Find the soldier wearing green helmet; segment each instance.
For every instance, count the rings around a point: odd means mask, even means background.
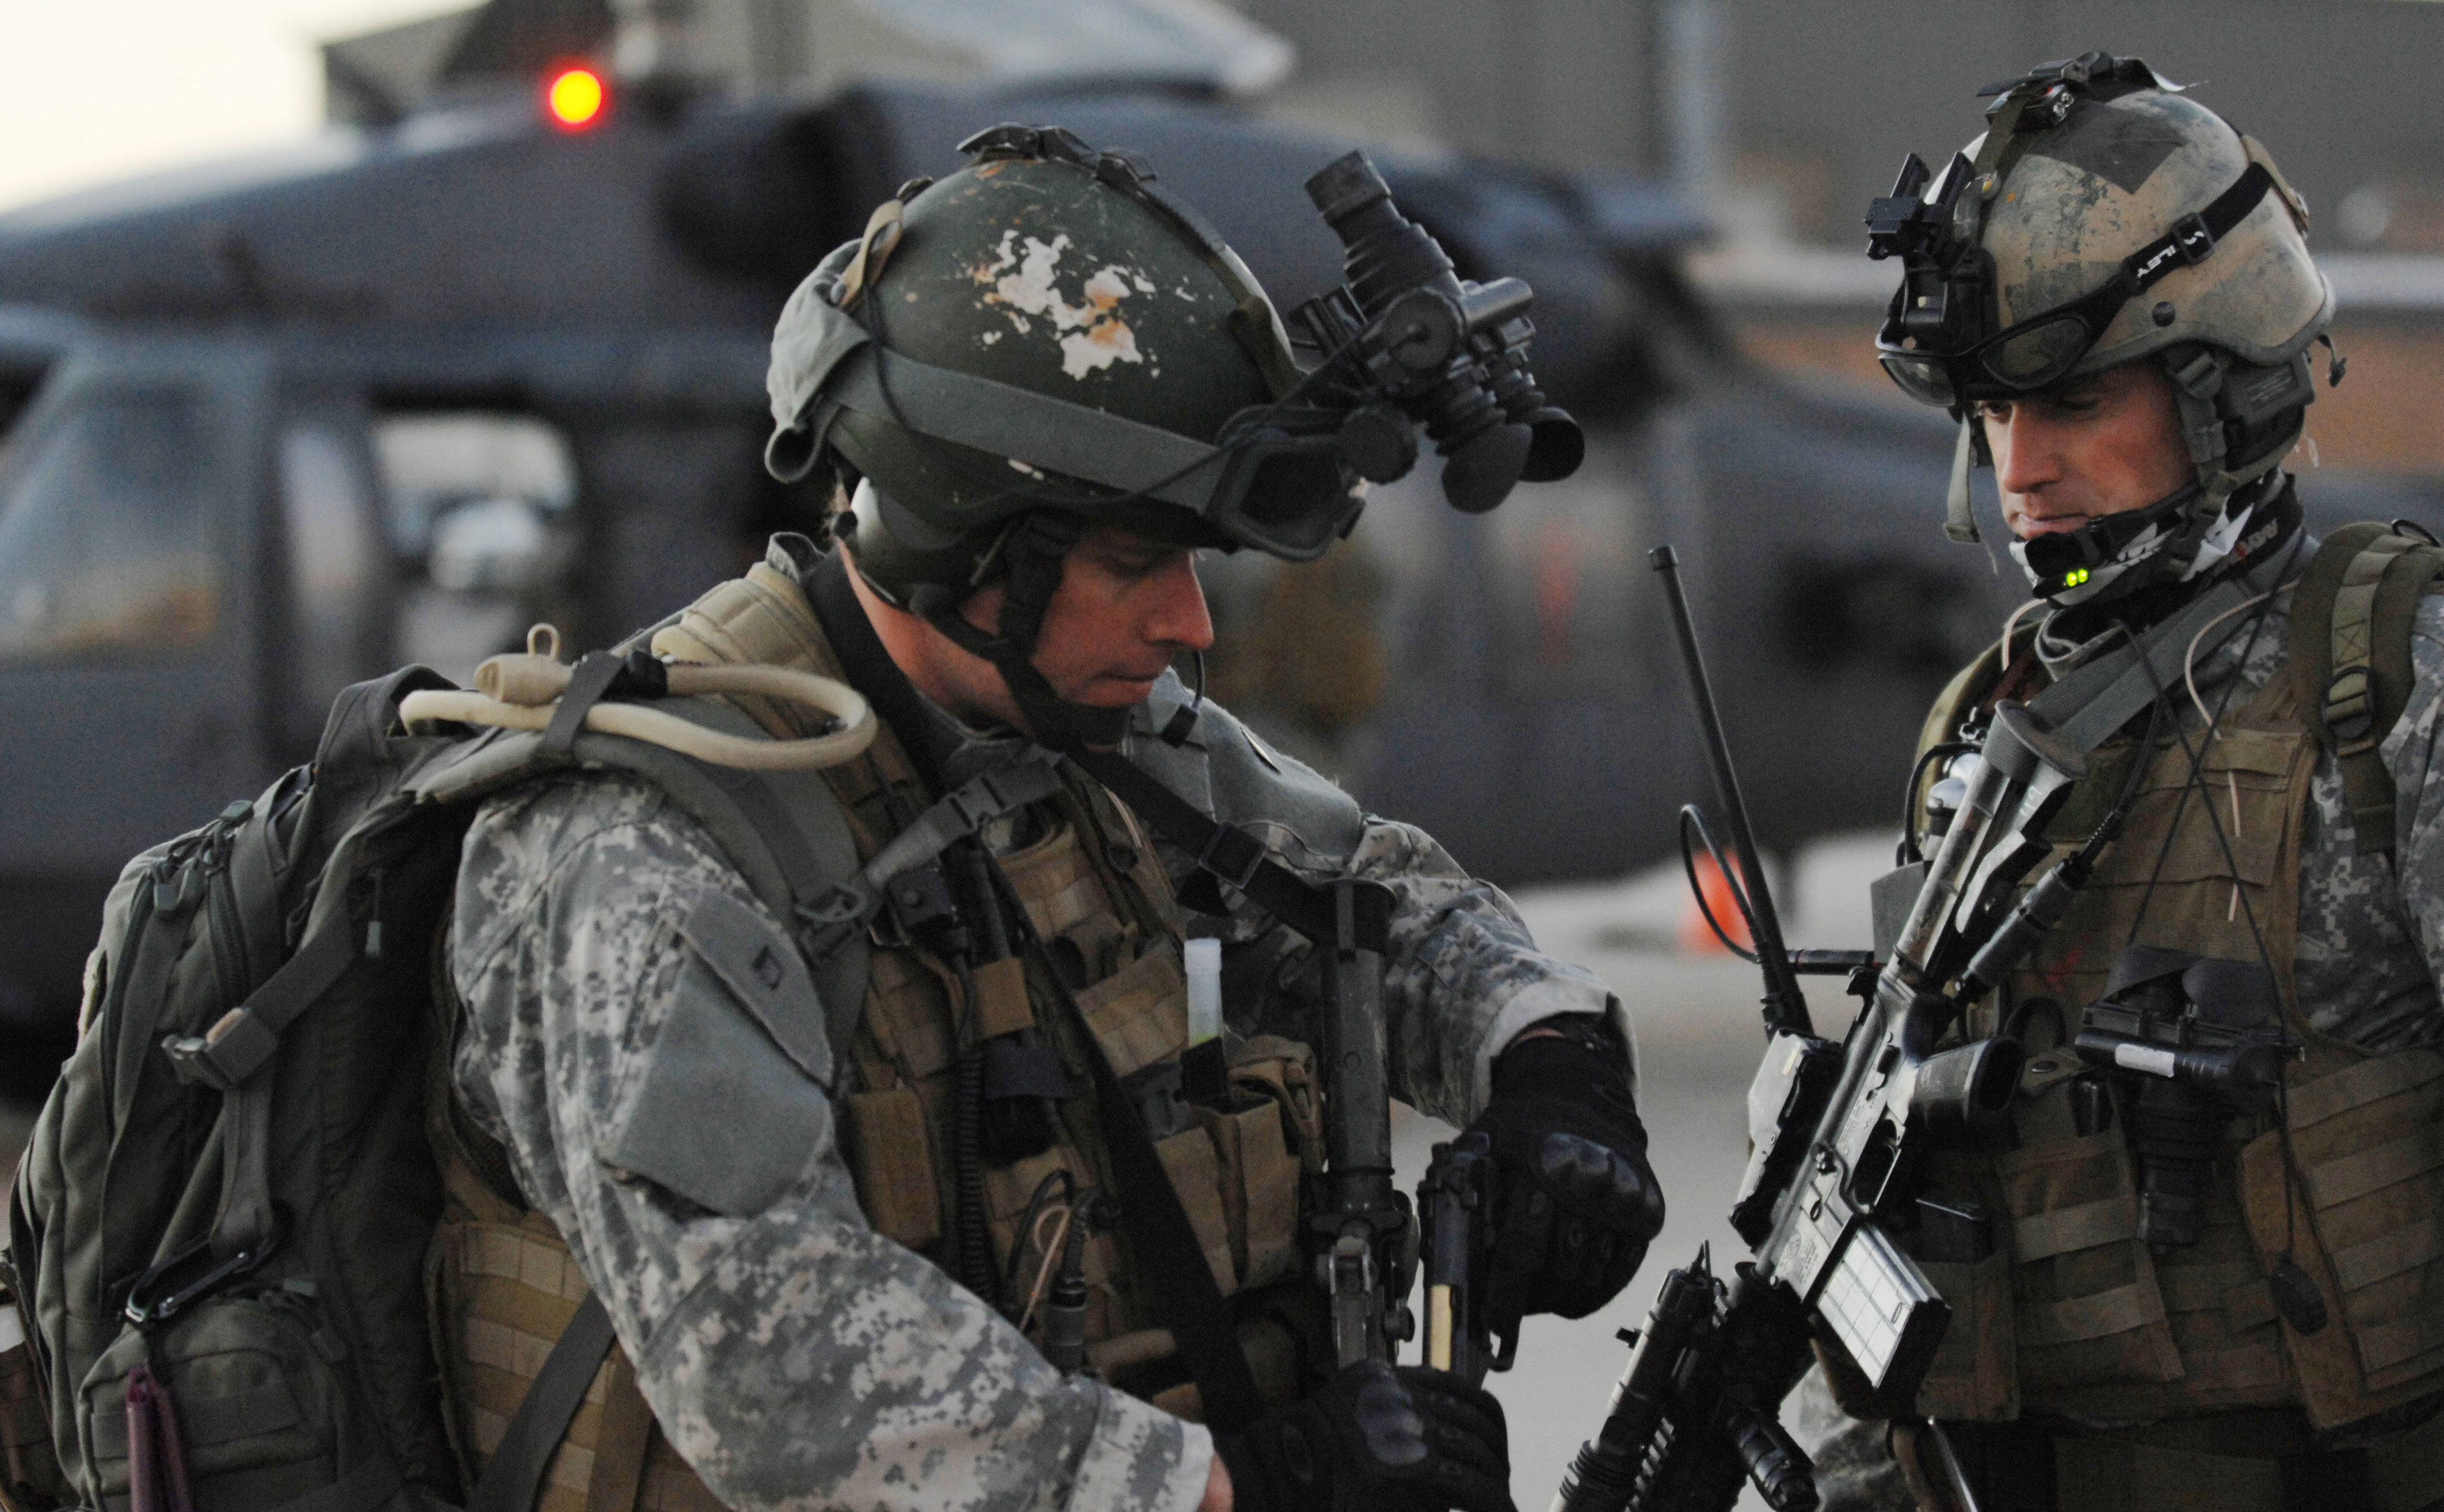
[[[2138,61],[2092,52],[1989,87],[1988,129],[1937,175],[1912,157],[1892,194],[1870,207],[1870,254],[1901,267],[1878,354],[1901,389],[1960,423],[1946,531],[1974,542],[1971,475],[1989,466],[2032,599],[1942,694],[1923,729],[1905,852],[1947,830],[1998,704],[2029,704],[2086,754],[2085,775],[2047,824],[2073,899],[2027,955],[1951,1033],[2015,1039],[2027,1057],[2008,1129],[1931,1156],[1924,1199],[1972,1221],[1920,1228],[1914,1255],[1953,1308],[1949,1332],[1911,1418],[1882,1419],[1834,1368],[1810,1376],[1799,1413],[1826,1508],[2412,1510],[2444,1506],[2444,604],[2430,590],[2444,563],[2432,535],[2406,521],[2309,535],[2285,462],[2302,439],[2334,295],[2305,249],[2309,212],[2261,145]]]
[[[1493,1314],[1583,1316],[1627,1282],[1662,1215],[1636,1110],[1627,1016],[1593,974],[1540,954],[1510,904],[1416,829],[1376,816],[1187,688],[1169,668],[1212,643],[1194,553],[1249,548],[1312,560],[1356,525],[1365,482],[1407,470],[1422,423],[1455,503],[1489,507],[1515,481],[1566,472],[1576,433],[1528,378],[1524,285],[1465,286],[1354,154],[1310,187],[1353,250],[1352,285],[1309,323],[1321,344],[1300,356],[1247,267],[1144,164],[1054,128],[1004,126],[970,141],[967,168],[904,188],[791,296],[772,341],[770,470],[834,492],[836,544],[776,536],[766,561],[638,638],[662,661],[786,666],[847,682],[881,717],[872,747],[777,806],[766,834],[802,839],[812,903],[777,917],[699,823],[634,778],[589,771],[491,799],[466,840],[450,962],[466,1014],[454,1061],[457,1099],[528,1204],[520,1276],[579,1274],[604,1304],[659,1435],[643,1469],[658,1506],[1022,1508],[1510,1507],[1501,1408],[1467,1376],[1394,1362],[1397,1328],[1352,1332],[1344,1287],[1389,1286],[1398,1244],[1347,1253],[1353,1215],[1313,1208],[1346,1162],[1327,1113],[1364,1105],[1320,1067],[1321,1004],[1379,1001],[1391,1093],[1477,1133],[1516,1208],[1486,1285]],[[821,734],[787,707],[738,701],[773,736]],[[449,1295],[501,1296],[498,1271],[440,1281]],[[454,1160],[451,1190],[475,1194],[482,1171]],[[490,1357],[450,1362],[472,1379],[506,1367]],[[557,1242],[572,1268],[531,1262]]]

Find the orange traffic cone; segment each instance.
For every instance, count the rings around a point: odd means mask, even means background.
[[[1700,853],[1694,860],[1699,894],[1686,904],[1677,931],[1677,943],[1681,952],[1695,954],[1728,954],[1723,941],[1706,922],[1705,913],[1699,911],[1698,897],[1702,897],[1705,909],[1741,949],[1754,949],[1750,932],[1734,896],[1731,882],[1711,855]]]

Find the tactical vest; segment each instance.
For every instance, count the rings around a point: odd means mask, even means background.
[[[1926,1266],[1956,1312],[1919,1407],[1931,1417],[1998,1422],[2034,1413],[2095,1423],[2147,1423],[2258,1408],[2298,1408],[2318,1431],[2347,1425],[2444,1390],[2444,1055],[2423,1050],[2372,1056],[2312,1029],[2293,994],[2302,836],[2319,749],[2294,677],[2280,672],[2225,721],[2200,761],[2200,789],[2188,786],[2190,757],[2176,735],[2148,749],[2128,737],[2103,747],[2050,831],[2056,860],[2079,848],[2120,792],[2135,760],[2148,763],[2127,824],[2070,913],[1980,1014],[1979,1033],[2018,1017],[2030,1052],[2013,1110],[2018,1146],[2004,1154],[1938,1156],[1935,1182],[1976,1192],[2000,1218],[1997,1251],[1982,1263]],[[2198,1244],[2156,1254],[2137,1238],[2138,1189],[2121,1118],[2098,1126],[2109,1095],[2066,1044],[2126,943],[2172,947],[2211,957],[2255,961],[2252,916],[2278,981],[2287,1023],[2307,1051],[2287,1073],[2290,1169],[2276,1114],[2228,1123]],[[2331,1320],[2308,1335],[2278,1318],[2267,1276],[2287,1253],[2314,1279]],[[1921,747],[1951,736],[2000,675],[1999,647],[1954,679],[1930,717]],[[2230,863],[2203,804],[2211,800],[2231,846]]]
[[[1072,773],[1047,807],[1052,819],[1037,839],[999,860],[1033,928],[1075,970],[1073,1021],[1056,985],[1014,962],[977,973],[977,1033],[985,1038],[1033,1025],[1058,1048],[1068,1080],[1050,1149],[984,1174],[995,1265],[1023,1279],[1039,1276],[1057,1228],[1026,1217],[1056,1170],[1068,1171],[1079,1192],[1109,1187],[1085,1031],[1122,1079],[1184,1053],[1188,1034],[1180,911],[1150,840],[1132,815],[1098,785]],[[1311,1287],[1300,1283],[1302,1174],[1324,1161],[1321,1091],[1312,1049],[1284,1038],[1236,1042],[1222,1101],[1191,1106],[1194,1123],[1156,1147],[1236,1322],[1261,1393],[1271,1404],[1299,1395],[1318,1321]],[[519,1195],[503,1152],[467,1121],[449,1087],[446,1060],[437,1066],[432,1134],[449,1195],[429,1264],[431,1311],[452,1427],[472,1484],[588,1288],[560,1234]],[[878,1232],[944,1263],[955,1223],[954,1057],[964,1006],[957,976],[935,955],[879,931],[871,943],[862,1010],[847,1035],[837,1128],[862,1208]],[[663,1439],[616,1346],[548,1467],[538,1512],[713,1512],[720,1504]],[[844,676],[795,581],[761,563],[651,633],[655,651],[700,662],[788,662],[837,679]],[[1194,1421],[1198,1393],[1117,1234],[1092,1230],[1084,1248],[1088,1365],[1115,1386]],[[824,770],[797,801],[831,804],[867,861],[934,801],[888,728],[861,759]],[[777,737],[805,735],[787,708],[740,698],[735,706]],[[453,1003],[445,963],[436,963],[436,999]]]

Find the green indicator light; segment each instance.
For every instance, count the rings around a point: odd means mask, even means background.
[[[2073,569],[2065,575],[2063,585],[2066,588],[2077,587],[2088,581],[2090,574],[2088,569],[2083,567]]]

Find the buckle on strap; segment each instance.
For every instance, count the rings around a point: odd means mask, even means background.
[[[829,960],[880,909],[881,897],[857,877],[837,885],[821,897],[796,906],[794,913],[805,928],[802,940],[811,961],[819,965]]]
[[[1037,764],[1010,770],[986,773],[948,794],[942,800],[957,822],[957,833],[963,837],[979,833],[985,825],[1049,794],[1057,787],[1057,781],[1047,781],[1051,769]],[[1042,774],[1031,780],[1020,774],[1028,772]]]
[[[124,1319],[146,1333],[173,1321],[189,1307],[231,1282],[258,1268],[284,1244],[289,1226],[285,1208],[273,1206],[271,1230],[248,1248],[215,1263],[209,1239],[150,1267],[131,1287],[121,1309]]]
[[[201,1037],[165,1037],[160,1046],[180,1081],[231,1094],[248,1079],[278,1050],[279,1039],[248,1006],[231,1009]]]
[[[2323,712],[2328,729],[2339,743],[2357,743],[2371,732],[2375,718],[2375,691],[2368,666],[2347,667],[2335,673],[2324,693]]]
[[[2211,253],[2216,244],[2215,234],[2203,213],[2194,212],[2176,221],[2169,233],[2174,249],[2185,264],[2195,266]]]
[[[1244,894],[1267,857],[1266,846],[1246,830],[1231,823],[1217,823],[1212,836],[1196,858],[1198,868]]]

